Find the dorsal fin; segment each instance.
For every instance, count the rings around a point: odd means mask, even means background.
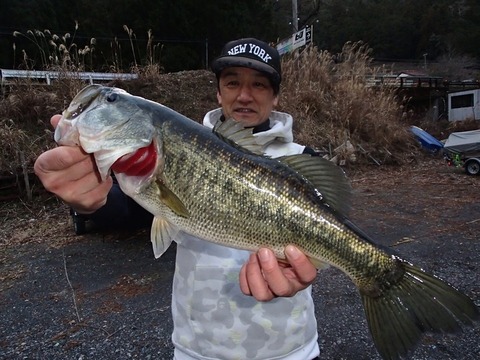
[[[306,154],[298,154],[276,158],[309,181],[320,193],[323,197],[326,204],[342,215],[347,215],[351,206],[351,187],[342,169],[330,161],[323,158]]]
[[[320,193],[324,199],[324,202],[340,214],[345,215],[349,212],[350,208],[351,188],[342,169],[328,160],[307,154],[299,154],[276,158],[309,181]],[[220,121],[214,126],[213,131],[219,138],[237,148],[247,153],[251,153],[264,156],[265,146],[259,145],[254,138],[252,128],[245,128],[235,120],[230,118],[222,122]]]
[[[224,121],[219,121],[214,125],[213,131],[219,138],[233,146],[245,152],[264,156],[264,146],[257,143],[255,138],[253,135],[253,128],[245,128],[238,122],[231,118]]]

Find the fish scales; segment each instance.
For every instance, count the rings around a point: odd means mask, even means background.
[[[348,188],[338,168],[329,162],[319,158],[300,155],[285,157],[275,160],[256,155],[260,152],[250,131],[228,119],[213,132],[162,105],[131,95],[120,89],[92,85],[80,91],[65,111],[55,133],[55,140],[61,145],[80,145],[87,153],[93,153],[102,179],[113,169],[123,191],[155,216],[151,232],[155,256],[159,257],[182,231],[225,246],[255,251],[262,247],[270,247],[280,259],[285,258],[284,247],[289,244],[297,245],[319,268],[324,261],[344,271],[354,282],[360,293],[369,329],[378,352],[386,360],[402,359],[410,354],[424,332],[455,332],[479,318],[479,310],[471,299],[448,284],[380,247],[346,217],[343,194]]]
[[[359,286],[366,275],[382,273],[394,267],[394,262],[391,257],[359,238],[343,224],[336,222],[330,211],[315,193],[307,181],[297,174],[293,174],[289,168],[279,162],[249,154],[237,149],[232,150],[228,144],[219,141],[209,133],[204,136],[185,124],[185,131],[179,131],[179,120],[174,123],[164,123],[162,127],[163,148],[166,161],[163,172],[166,186],[170,188],[191,211],[191,217],[176,219],[187,232],[229,246],[234,246],[241,249],[255,250],[262,246],[272,248],[278,257],[283,259],[285,246],[292,243],[296,245],[312,258],[333,264],[347,272]],[[249,199],[240,203],[238,199]],[[369,260],[376,255],[375,261]]]

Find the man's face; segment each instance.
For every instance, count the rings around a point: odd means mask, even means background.
[[[278,103],[278,96],[274,92],[269,80],[263,73],[253,69],[242,67],[231,67],[223,70],[220,75],[219,80],[219,87],[217,93],[217,99],[222,108],[225,118],[232,118],[239,122],[246,127],[250,127],[258,125],[262,123],[269,118],[271,112]]]

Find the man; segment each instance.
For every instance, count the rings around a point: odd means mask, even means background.
[[[311,359],[318,356],[317,331],[310,285],[316,277],[316,270],[305,255],[292,245],[284,249],[289,264],[279,263],[270,249],[261,249],[255,254],[210,243],[186,233],[177,239],[177,263],[173,282],[172,309],[174,328],[172,339],[175,346],[175,360],[206,359]],[[233,118],[246,127],[251,127],[258,143],[266,146],[265,154],[273,157],[303,153],[311,150],[293,142],[292,125],[293,121],[290,115],[272,110],[277,105],[281,78],[280,57],[276,50],[258,39],[249,38],[236,40],[226,44],[221,54],[211,65],[218,82],[217,98],[221,107],[206,114],[204,124],[210,127],[227,118]],[[91,156],[85,154],[78,148],[59,147],[42,154],[36,161],[35,170],[47,190],[52,191],[79,213],[89,214],[93,221],[100,224],[113,220],[125,223],[133,215],[150,222],[151,217],[126,197],[109,179],[101,183]],[[58,115],[51,118],[54,127],[59,119]]]

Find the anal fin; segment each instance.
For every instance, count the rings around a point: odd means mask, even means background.
[[[317,269],[318,270],[322,270],[326,269],[330,267],[330,264],[327,263],[320,260],[309,257],[309,259],[312,263]]]

